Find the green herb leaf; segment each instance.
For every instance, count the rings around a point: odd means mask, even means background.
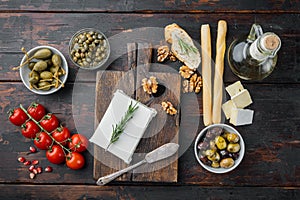
[[[176,37],[178,38],[178,42],[181,49],[185,54],[189,55],[189,52],[197,53],[198,49],[193,46],[188,44],[181,39],[182,38]]]
[[[137,103],[138,105],[138,101],[135,105],[132,105],[132,102],[131,102],[124,116],[123,116],[118,124],[112,125],[112,130],[113,128],[112,134],[109,145],[108,146],[106,149],[107,150],[111,144],[117,141],[125,129],[126,126],[129,120],[133,117],[134,113],[138,108]]]

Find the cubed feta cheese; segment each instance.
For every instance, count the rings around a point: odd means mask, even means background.
[[[237,108],[244,108],[251,104],[252,102],[252,100],[250,94],[247,89],[243,89],[243,90],[234,96],[231,98],[233,99],[231,99]]]
[[[225,88],[228,93],[229,94],[231,98],[242,91],[244,88],[241,83],[242,82],[238,81],[230,85]]]
[[[238,109],[232,109],[231,113],[231,117],[229,122],[234,125],[237,126],[245,125],[250,124],[252,124],[253,117],[254,111],[249,109],[240,109],[236,108]]]
[[[232,109],[236,109],[236,107],[232,101],[233,100],[229,100],[223,104],[222,107],[223,111],[227,120],[228,119],[231,117],[231,111]]]

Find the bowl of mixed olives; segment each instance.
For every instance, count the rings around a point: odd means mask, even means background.
[[[38,46],[27,52],[23,49],[22,49],[25,54],[21,61],[20,66],[20,75],[23,82],[26,87],[33,92],[37,94],[44,95],[52,94],[57,91],[64,86],[67,79],[68,73],[68,66],[67,62],[65,58],[61,52],[55,48],[50,46]]]
[[[245,145],[243,139],[238,131],[232,127],[228,125],[224,124],[214,124],[205,128],[200,132],[195,141],[194,150],[196,158],[202,167],[211,172],[216,173],[225,173],[233,170],[239,165],[243,158],[245,151]]]
[[[91,70],[99,68],[103,66],[108,59],[110,54],[110,46],[108,40],[104,34],[100,31],[92,28],[86,28],[80,30],[73,35],[69,43],[69,54],[70,58],[75,65],[82,69],[86,69]]]

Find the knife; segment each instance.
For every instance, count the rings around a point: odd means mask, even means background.
[[[121,170],[111,174],[105,176],[98,179],[96,183],[96,184],[101,186],[106,184],[123,174],[129,171],[134,169],[143,164],[148,163],[150,164],[167,158],[175,154],[177,151],[179,147],[179,145],[175,143],[167,143],[148,153],[146,155],[144,159],[137,163]]]

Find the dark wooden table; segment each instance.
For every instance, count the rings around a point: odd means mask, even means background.
[[[299,0],[291,1],[257,1],[235,0],[211,1],[204,0],[196,1],[189,0],[159,1],[155,0],[145,1],[117,1],[93,2],[76,0],[70,1],[1,1],[0,8],[0,70],[0,107],[1,111],[0,134],[0,199],[300,199],[300,191],[300,59],[300,4]],[[241,81],[251,94],[254,102],[251,107],[255,112],[253,124],[249,126],[237,127],[246,142],[246,154],[240,166],[230,173],[219,175],[205,171],[196,161],[193,150],[193,143],[196,135],[204,126],[202,122],[202,94],[196,96],[200,106],[198,110],[191,106],[192,98],[187,94],[182,95],[181,104],[181,112],[182,116],[179,141],[186,141],[190,144],[178,161],[178,183],[144,182],[140,183],[116,181],[105,187],[97,187],[93,178],[93,158],[89,152],[84,153],[87,160],[85,168],[78,171],[69,170],[65,165],[53,165],[53,173],[43,173],[34,179],[29,179],[27,168],[16,161],[17,157],[25,154],[32,141],[21,136],[20,129],[9,123],[6,112],[11,108],[17,107],[20,103],[27,107],[33,100],[41,103],[57,116],[75,134],[79,129],[91,134],[93,130],[93,120],[88,120],[94,113],[94,98],[89,99],[81,105],[72,105],[72,97],[78,68],[73,65],[68,57],[68,43],[73,33],[82,28],[90,27],[102,30],[109,38],[131,29],[150,27],[162,28],[168,24],[175,22],[184,28],[195,40],[199,41],[201,24],[209,23],[212,31],[213,50],[214,49],[218,19],[224,19],[228,23],[227,46],[238,35],[248,33],[253,22],[260,24],[265,31],[273,31],[282,38],[282,47],[279,53],[278,65],[269,77],[259,82]],[[39,45],[50,45],[60,50],[67,57],[70,71],[66,86],[58,92],[47,96],[36,95],[25,88],[20,79],[19,72],[10,70],[12,66],[18,65],[23,55],[19,48],[24,47],[28,50]],[[86,92],[94,92],[95,75],[87,74],[80,84]],[[128,69],[127,60],[121,57],[109,66],[110,70],[121,70]],[[225,64],[224,83],[227,85],[239,79],[231,72],[226,60]],[[39,160],[43,166],[50,165],[42,151],[28,156]],[[189,131],[189,127],[196,125],[197,130]],[[76,124],[74,118],[80,119],[80,125]],[[111,48],[116,51],[120,46],[116,45]],[[85,95],[84,91],[74,95]],[[147,41],[147,37],[138,39]]]

